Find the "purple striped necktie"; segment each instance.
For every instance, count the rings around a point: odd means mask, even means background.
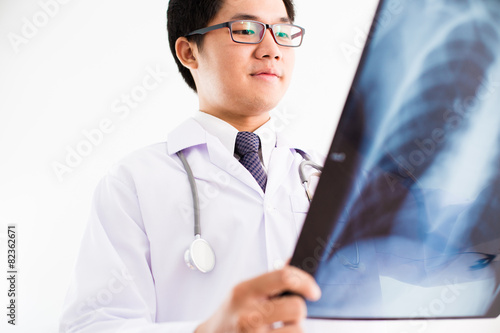
[[[261,163],[258,153],[261,144],[259,136],[253,133],[249,132],[239,132],[236,138],[235,151],[240,157],[239,161],[252,175],[256,180],[264,192],[266,187],[267,180],[267,176],[265,171]]]

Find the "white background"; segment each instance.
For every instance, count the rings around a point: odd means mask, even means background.
[[[131,151],[149,144],[165,140],[167,133],[197,109],[197,98],[186,86],[178,73],[168,47],[165,16],[168,0],[133,1],[129,0],[0,0],[0,286],[0,332],[56,332],[58,319],[84,229],[93,191],[98,181],[110,166]],[[298,49],[295,76],[289,92],[278,109],[287,114],[286,131],[305,144],[326,153],[357,64],[359,53],[348,55],[341,52],[341,45],[359,46],[359,29],[366,31],[376,6],[376,0],[322,1],[296,0],[298,14],[296,23],[306,28],[306,38],[302,48]],[[464,331],[500,332],[499,319],[476,321],[388,322],[328,322],[337,331],[423,332]],[[18,294],[17,327],[7,325],[6,251],[6,228],[11,223],[17,224],[18,248]],[[123,96],[139,89],[149,69],[162,72],[161,83],[125,116],[112,112]],[[56,174],[53,163],[67,164],[68,151],[86,146],[87,154],[70,169]],[[112,130],[91,146],[86,145],[84,132],[96,129],[103,120],[112,122]],[[312,326],[310,331],[324,332],[324,328]]]

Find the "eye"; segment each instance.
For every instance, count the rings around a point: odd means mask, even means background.
[[[239,30],[233,30],[233,34],[244,35],[254,35],[255,33],[255,31],[253,30],[245,29],[241,29]]]
[[[284,39],[290,39],[290,38],[289,34],[288,34],[284,32],[278,32],[277,34],[276,32],[276,37]]]

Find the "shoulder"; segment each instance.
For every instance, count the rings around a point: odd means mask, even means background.
[[[140,178],[143,179],[146,177],[153,178],[166,172],[173,169],[177,170],[183,169],[176,154],[179,151],[188,148],[198,146],[206,142],[206,137],[205,132],[194,119],[189,118],[171,131],[168,135],[167,141],[157,143],[144,147],[132,152],[124,157],[111,167],[108,173],[110,176],[122,179]]]
[[[147,165],[157,163],[160,161],[165,161],[169,156],[167,152],[167,142],[160,142],[143,147],[132,152],[125,156],[114,165],[113,166],[110,171],[115,171],[121,169],[132,169],[141,168]]]
[[[160,142],[141,148],[126,155],[109,169],[105,178],[112,179],[122,182],[131,187],[135,187],[135,184],[139,182],[144,183],[154,182],[154,177],[163,174],[180,167],[177,158],[167,153],[167,142]]]

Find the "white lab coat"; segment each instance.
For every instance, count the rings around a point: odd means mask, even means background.
[[[298,168],[302,158],[279,135],[268,166],[268,181],[265,195],[251,175],[220,142],[218,138],[208,133],[193,119],[189,119],[170,134],[166,143],[156,144],[133,153],[110,171],[97,187],[88,226],[83,239],[74,279],[68,295],[61,321],[61,332],[192,332],[201,321],[205,320],[216,310],[233,286],[240,282],[281,266],[292,254],[309,205],[298,176]],[[200,196],[202,236],[211,244],[216,255],[216,268],[208,274],[190,270],[184,262],[184,252],[194,239],[194,225],[191,190],[186,172],[176,154],[179,150],[183,151],[194,173]]]

